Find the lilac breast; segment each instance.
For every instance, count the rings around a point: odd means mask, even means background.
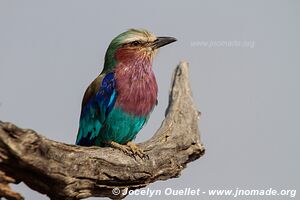
[[[115,71],[116,84],[117,96],[116,105],[121,107],[125,112],[135,115],[141,116],[145,116],[149,114],[153,109],[156,103],[157,97],[157,92],[158,90],[156,80],[150,64],[146,66],[146,63],[142,63],[134,65],[125,65],[120,63],[116,66]]]

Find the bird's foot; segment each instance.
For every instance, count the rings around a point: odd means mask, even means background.
[[[129,142],[125,145],[120,144],[113,141],[112,141],[108,144],[112,147],[120,150],[126,154],[135,158],[137,157],[135,156],[138,156],[143,159],[148,158],[150,158],[143,152],[144,151],[137,146],[137,145],[132,142]]]
[[[148,158],[149,160],[148,154],[147,156],[141,148],[140,148],[134,143],[130,141],[125,144],[128,146],[133,154],[133,155],[137,155],[141,158],[143,159]]]
[[[117,143],[113,141],[109,142],[109,145],[114,148],[118,149],[128,155],[132,155],[131,149],[126,145],[124,145]]]

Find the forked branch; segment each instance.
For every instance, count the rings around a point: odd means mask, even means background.
[[[23,198],[19,194],[12,192],[8,186],[9,183],[14,183],[23,182],[34,190],[47,195],[53,200],[74,200],[81,199],[93,196],[104,197],[109,197],[113,199],[120,199],[126,196],[126,191],[144,187],[153,182],[160,180],[165,180],[179,176],[188,163],[198,158],[204,154],[204,148],[201,143],[198,122],[200,114],[193,101],[189,82],[188,65],[186,62],[181,62],[174,71],[169,100],[169,105],[166,111],[165,118],[161,126],[151,139],[143,143],[138,144],[141,149],[150,157],[147,159],[133,158],[116,149],[111,148],[87,147],[66,144],[50,140],[29,129],[21,129],[10,123],[0,122],[0,195],[9,199],[19,200]],[[112,192],[113,188],[118,188],[120,193],[116,189]]]

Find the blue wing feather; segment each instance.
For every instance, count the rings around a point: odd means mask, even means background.
[[[88,146],[94,145],[96,140],[103,125],[108,115],[112,109],[115,103],[116,99],[115,81],[114,77],[114,73],[107,73],[103,78],[100,86],[94,88],[99,88],[98,90],[96,89],[93,94],[88,93],[89,97],[83,99],[85,104],[83,104],[80,118],[79,129],[76,142],[77,145]]]

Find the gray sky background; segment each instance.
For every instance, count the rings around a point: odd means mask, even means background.
[[[179,41],[162,49],[153,63],[159,86],[159,102],[148,124],[138,136],[137,141],[143,141],[151,137],[162,121],[168,101],[168,93],[172,71],[181,59],[190,62],[191,83],[195,100],[199,109],[202,113],[200,124],[202,139],[207,151],[204,157],[188,165],[179,178],[152,184],[148,188],[155,189],[174,188],[181,189],[189,187],[206,191],[210,189],[268,189],[300,189],[299,162],[299,132],[300,95],[299,90],[300,16],[299,12],[300,6],[298,1],[271,0],[267,1],[177,1],[105,1],[37,1],[30,0],[26,1],[0,0],[0,120],[13,122],[22,127],[32,128],[51,139],[67,143],[74,143],[77,132],[81,100],[86,87],[102,71],[103,59],[106,49],[112,38],[129,28],[145,28],[160,36],[175,36]],[[212,197],[203,195],[196,197],[157,196],[151,199],[255,199],[259,197]],[[33,191],[22,184],[14,187],[30,200],[42,200],[48,198]],[[290,199],[290,197],[269,197],[265,196],[258,199]],[[146,197],[136,197],[130,196],[126,199],[149,199]]]

